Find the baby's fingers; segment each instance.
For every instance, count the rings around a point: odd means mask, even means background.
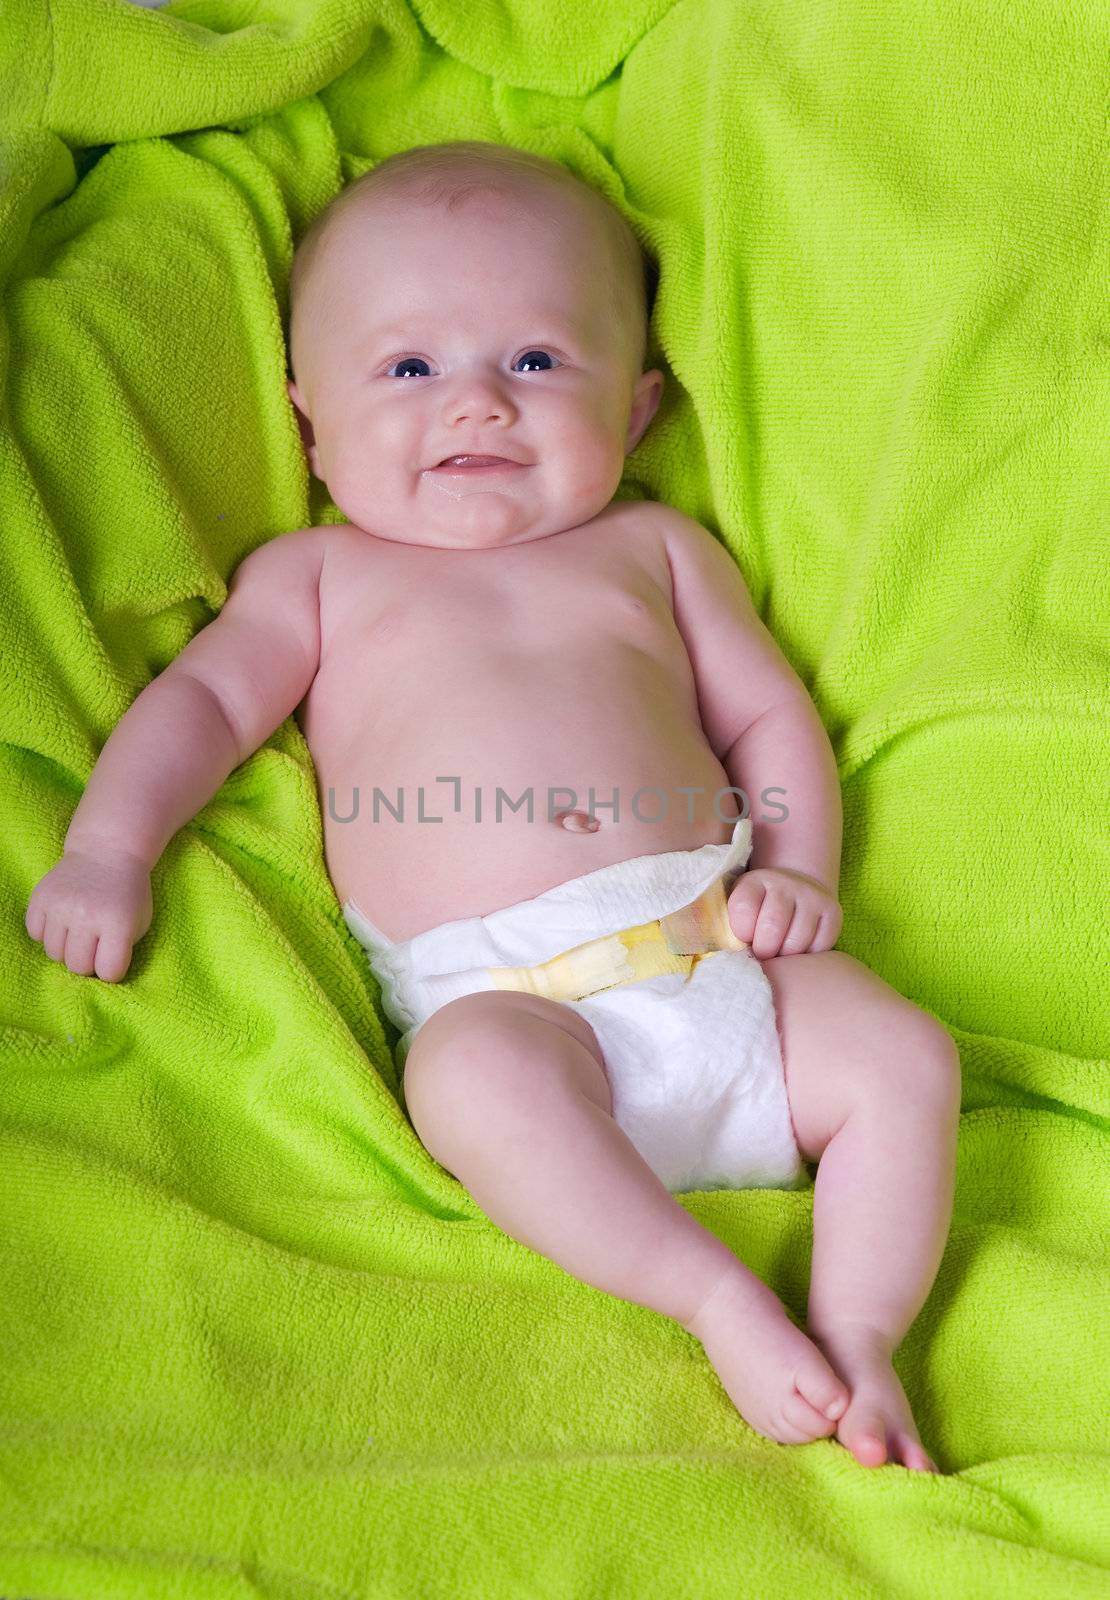
[[[95,972],[97,977],[106,982],[118,982],[124,977],[129,967],[132,950],[132,941],[127,936],[118,934],[101,935],[96,953]]]
[[[842,929],[843,917],[842,909],[839,904],[830,910],[826,910],[821,916],[813,944],[813,951],[818,952],[832,949],[835,945]]]
[[[33,891],[25,915],[25,927],[27,932],[32,939],[41,942],[43,936],[46,920],[46,911],[41,899],[37,899]]]
[[[813,944],[820,920],[819,911],[812,909],[807,909],[799,904],[796,909],[788,931],[781,944],[780,955],[797,954],[809,952]]]
[[[766,890],[757,882],[746,882],[742,879],[730,895],[727,905],[727,910],[730,926],[737,937],[750,945]]]
[[[71,927],[66,935],[64,954],[65,966],[76,975],[92,975],[98,939],[96,932],[81,928]]]
[[[132,938],[118,927],[90,926],[71,916],[63,916],[56,912],[43,915],[40,936],[44,952],[51,960],[63,963],[74,975],[95,976],[104,981],[115,982],[123,978],[129,968],[133,944]],[[28,932],[32,924],[28,918]]]
[[[52,961],[63,961],[68,930],[68,921],[56,913],[46,915],[42,938],[44,952]]]
[[[755,931],[751,944],[751,952],[757,959],[764,960],[773,958],[781,952],[784,940],[793,920],[796,907],[794,895],[776,885],[769,888],[761,906]]]

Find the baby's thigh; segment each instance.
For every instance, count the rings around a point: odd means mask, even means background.
[[[876,1107],[894,1097],[900,1104],[960,1100],[959,1054],[947,1029],[847,952],[834,951],[774,957],[761,963],[772,990],[792,1120],[799,1148],[807,1161],[816,1161],[858,1103]]]
[[[590,1023],[566,1004],[514,991],[481,991],[452,1000],[430,1016],[416,1032],[404,1063],[405,1104],[420,1139],[434,1155],[443,1130],[459,1131],[463,1124],[487,1121],[490,1104],[498,1097],[527,1092],[545,1075],[559,1075],[610,1114],[612,1102],[601,1049]]]

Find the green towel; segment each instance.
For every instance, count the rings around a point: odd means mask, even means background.
[[[0,1593],[9,1600],[666,1597],[1106,1596],[1110,1563],[1107,820],[1110,254],[1105,100],[1110,17],[1103,5],[796,1],[559,0],[176,0],[162,13],[107,0],[8,0],[0,19],[0,547],[3,1044],[0,1075]],[[25,933],[30,890],[51,866],[100,747],[135,696],[218,611],[235,565],[262,540],[339,514],[308,475],[285,385],[283,334],[292,243],[341,184],[402,147],[461,137],[513,144],[559,160],[620,204],[661,268],[649,359],[669,374],[662,410],[628,464],[624,493],[672,502],[722,538],[822,714],[838,757],[845,809],[842,945],[949,1027],[961,1049],[965,1086],[954,1224],[934,1289],[894,1359],[939,1476],[861,1466],[834,1440],[778,1446],[738,1417],[696,1340],[663,1316],[596,1291],[502,1234],[423,1148],[403,1114],[377,989],[326,876],[312,763],[296,724],[286,722],[173,840],[154,872],[155,919],[121,985],[70,974]],[[813,1191],[684,1195],[684,1202],[805,1318]]]

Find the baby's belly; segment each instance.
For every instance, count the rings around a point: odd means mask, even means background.
[[[399,942],[449,920],[482,915],[540,894],[559,883],[624,859],[728,841],[741,805],[698,723],[678,704],[611,705],[604,718],[565,704],[508,707],[500,696],[496,704],[460,711],[457,700],[434,716],[414,717],[405,732],[374,716],[341,739],[317,739],[312,752],[317,771],[328,870],[341,902],[351,901],[391,939]],[[600,824],[595,831],[570,831],[557,817],[570,811],[592,814]]]

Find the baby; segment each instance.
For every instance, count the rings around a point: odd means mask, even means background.
[[[661,400],[663,374],[645,370],[651,269],[620,211],[560,166],[505,147],[466,141],[394,156],[348,187],[301,242],[291,279],[290,392],[310,465],[348,521],[290,532],[257,547],[236,569],[224,609],[139,696],[108,740],[66,833],[63,858],[34,887],[26,931],[73,972],[119,982],[152,918],[151,870],[174,834],[295,710],[318,774],[328,872],[400,1028],[405,1107],[421,1140],[501,1229],[595,1287],[671,1316],[699,1340],[738,1412],[763,1436],[792,1444],[834,1434],[859,1463],[933,1471],[891,1359],[934,1282],[951,1218],[960,1091],[958,1055],[946,1030],[849,955],[836,951],[841,814],[834,754],[807,691],[759,619],[734,561],[708,530],[661,503],[616,498],[627,455],[643,437]],[[674,1197],[690,1188],[795,1186],[815,1162],[814,1247],[806,1326]]]

